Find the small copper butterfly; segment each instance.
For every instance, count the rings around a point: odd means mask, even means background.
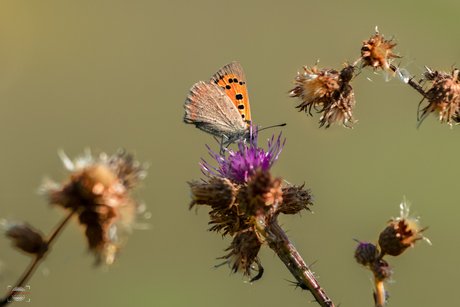
[[[235,61],[224,66],[211,77],[210,81],[201,81],[193,85],[187,98],[184,105],[185,110],[184,123],[193,124],[198,128],[206,132],[225,139],[224,144],[228,144],[241,141],[245,139],[249,138],[249,128],[251,124],[251,117],[245,77],[243,70],[240,64]]]

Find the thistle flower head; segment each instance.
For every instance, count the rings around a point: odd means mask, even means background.
[[[385,40],[384,36],[380,34],[376,26],[376,32],[368,41],[363,41],[363,45],[361,49],[361,55],[364,63],[362,67],[371,66],[375,70],[379,68],[389,70],[390,66],[390,60],[393,58],[401,58],[392,52],[392,50],[398,43],[392,43],[393,38]]]
[[[58,206],[67,210],[75,211],[78,215],[79,223],[84,228],[90,251],[95,254],[97,265],[103,261],[108,264],[113,264],[115,256],[121,247],[128,232],[129,234],[138,214],[142,212],[143,206],[134,201],[129,194],[139,181],[145,177],[147,165],[141,165],[131,156],[121,151],[109,158],[105,153],[95,157],[88,152],[82,157],[72,161],[63,152],[59,153],[65,166],[70,173],[70,177],[66,183],[59,184],[48,181],[44,182],[41,189],[48,197],[50,204]]]
[[[389,221],[390,224],[380,233],[379,240],[379,245],[381,250],[381,254],[383,255],[387,254],[391,256],[398,256],[407,250],[408,247],[413,247],[416,242],[420,240],[424,240],[431,245],[431,242],[421,234],[428,228],[421,228],[418,217],[409,217],[409,209],[410,205],[404,200],[400,205],[400,217],[394,218]]]
[[[207,176],[217,176],[230,179],[232,182],[240,184],[247,182],[251,176],[253,176],[257,170],[269,170],[277,160],[284,146],[286,139],[281,145],[281,132],[276,141],[274,134],[271,140],[268,140],[268,147],[266,151],[262,148],[258,148],[257,144],[258,134],[258,130],[256,127],[255,132],[252,126],[250,132],[250,137],[248,141],[249,145],[245,142],[238,143],[238,151],[222,147],[222,154],[217,154],[208,147],[211,156],[219,163],[217,168],[212,166],[202,158],[203,162],[200,164],[204,171],[208,172]]]
[[[457,122],[460,105],[460,89],[459,70],[454,68],[451,74],[443,72],[433,71],[426,66],[426,71],[423,76],[426,79],[431,82],[431,87],[425,94],[420,104],[427,98],[428,104],[423,110],[418,124],[419,126],[429,114],[433,114],[438,117],[438,120],[442,123],[447,122],[452,128],[452,118]]]

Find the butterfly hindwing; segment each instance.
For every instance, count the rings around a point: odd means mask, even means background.
[[[228,64],[223,67],[211,78],[210,82],[214,83],[222,88],[230,99],[238,111],[243,120],[249,125],[251,117],[249,102],[247,91],[245,75],[241,66],[238,62],[233,62]]]

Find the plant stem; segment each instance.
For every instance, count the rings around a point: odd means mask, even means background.
[[[375,307],[385,307],[386,305],[386,297],[384,285],[383,281],[380,281],[375,278],[375,293],[374,297],[375,301]]]
[[[71,218],[76,211],[71,211],[51,233],[46,242],[46,248],[47,246],[46,252],[40,255],[35,256],[31,264],[20,280],[17,284],[13,289],[17,287],[22,287],[29,278],[33,273],[37,267],[49,252],[51,246],[59,234],[67,223]],[[19,291],[12,291],[4,300],[0,302],[0,307],[6,305],[11,302],[11,298]]]
[[[301,288],[310,290],[318,303],[323,307],[334,307],[333,302],[328,297],[296,249],[279,225],[277,220],[278,214],[273,214],[268,218],[262,214],[256,218],[256,227],[259,232],[267,242],[270,248],[275,251],[277,255],[296,279]]]

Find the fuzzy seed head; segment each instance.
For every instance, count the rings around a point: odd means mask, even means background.
[[[66,168],[71,172],[69,180],[61,185],[46,181],[40,190],[47,196],[51,205],[55,205],[64,209],[77,212],[79,223],[85,230],[85,234],[90,250],[96,257],[96,264],[105,263],[110,265],[114,262],[116,254],[120,249],[126,236],[131,232],[131,228],[139,214],[142,207],[130,197],[130,191],[137,186],[137,182],[145,177],[147,165],[141,166],[132,156],[120,151],[119,153],[110,157],[104,154],[94,157],[88,152],[84,157],[72,161],[61,152],[60,154]]]

